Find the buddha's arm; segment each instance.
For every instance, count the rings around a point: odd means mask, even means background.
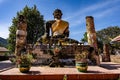
[[[65,37],[69,37],[69,27],[66,28],[64,33]]]
[[[47,21],[45,27],[45,33],[47,33],[47,39],[50,35],[50,29],[52,25],[55,21],[51,20],[52,21]]]
[[[50,32],[50,28],[51,24],[48,22],[47,21],[45,28],[45,33],[47,33],[47,37],[49,37]]]

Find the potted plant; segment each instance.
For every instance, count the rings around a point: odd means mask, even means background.
[[[60,63],[61,53],[62,55],[61,50],[62,49],[61,45],[54,45],[51,50],[50,53],[52,56],[52,62],[48,65],[51,67],[63,67],[64,65],[62,63],[61,61]]]
[[[29,72],[31,65],[32,61],[32,57],[33,58],[31,54],[21,54],[21,56],[18,56],[16,62],[17,60],[17,64],[19,68],[20,72],[25,73]]]
[[[86,72],[88,67],[88,62],[87,61],[88,55],[88,51],[86,50],[80,51],[76,50],[75,55],[76,64],[76,68],[77,68],[79,72]]]

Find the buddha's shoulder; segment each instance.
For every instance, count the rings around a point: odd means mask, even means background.
[[[60,20],[64,23],[67,24],[68,24],[70,23],[64,20]]]
[[[51,24],[55,22],[55,20],[50,20],[45,23],[51,23]]]

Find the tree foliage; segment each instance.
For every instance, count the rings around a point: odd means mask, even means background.
[[[100,48],[102,48],[103,44],[105,43],[105,44],[109,44],[110,47],[109,48],[110,48],[110,50],[114,50],[114,49],[117,49],[120,48],[120,43],[114,43],[114,44],[109,43],[111,42],[112,39],[115,38],[116,36],[120,35],[120,27],[117,26],[109,27],[105,29],[102,29],[103,30],[97,31],[97,38],[99,43],[100,43],[99,46],[101,46]],[[114,54],[112,53],[112,54]],[[112,52],[112,51],[111,51]]]
[[[98,47],[101,48],[101,51],[103,47],[103,43],[108,44],[110,44],[111,39],[112,39],[117,36],[120,35],[120,27],[118,26],[110,26],[112,27],[108,27],[104,29],[97,31],[97,38],[98,42],[97,40],[98,44]],[[84,37],[85,38],[81,39],[81,41],[86,42],[87,42],[87,32],[84,33]],[[115,43],[113,44],[112,44],[109,46],[116,48],[118,48],[120,45],[120,44],[116,43],[118,44]]]
[[[86,43],[88,38],[87,37],[87,32],[84,33],[84,38],[81,39],[81,41],[85,43],[85,41]]]
[[[7,44],[7,40],[1,37],[0,38],[0,47],[6,47],[7,49],[8,42]]]
[[[103,29],[99,31],[97,31],[97,35],[98,41],[100,41],[104,43],[110,43],[111,39],[112,39],[117,36],[120,35],[120,27],[116,26],[112,27],[109,27],[105,29]]]
[[[9,45],[8,46],[9,50],[10,50],[14,52],[15,48],[16,34],[18,20],[18,16],[21,15],[25,16],[27,23],[27,43],[30,44],[34,44],[37,40],[37,39],[43,35],[44,31],[44,22],[45,22],[43,18],[43,14],[42,16],[41,14],[37,9],[35,5],[33,5],[35,6],[31,8],[27,6],[24,7],[26,8],[22,8],[24,9],[18,12],[17,13],[16,18],[15,16],[12,20],[12,24],[9,28],[9,32],[10,30],[8,41]]]

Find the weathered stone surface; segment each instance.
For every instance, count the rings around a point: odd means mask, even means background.
[[[110,62],[111,61],[110,58],[109,48],[108,44],[104,44],[103,47],[103,52],[102,61],[105,62]]]
[[[86,19],[86,24],[87,30],[88,44],[93,47],[97,49],[97,42],[96,37],[96,33],[94,25],[94,18],[91,16],[87,16]]]
[[[94,25],[94,18],[91,16],[87,16],[86,19],[86,24],[87,32],[88,44],[95,49],[94,50],[92,53],[95,55],[91,56],[91,58],[92,56],[94,61],[95,59],[95,63],[98,65],[100,65],[100,61],[98,53],[98,49],[97,42],[96,33]]]
[[[16,33],[16,41],[15,52],[16,56],[20,56],[21,52],[21,50],[25,48],[26,46],[26,42],[27,30],[26,31],[27,27],[27,24],[25,19],[23,15],[20,15],[19,18],[19,20]]]

